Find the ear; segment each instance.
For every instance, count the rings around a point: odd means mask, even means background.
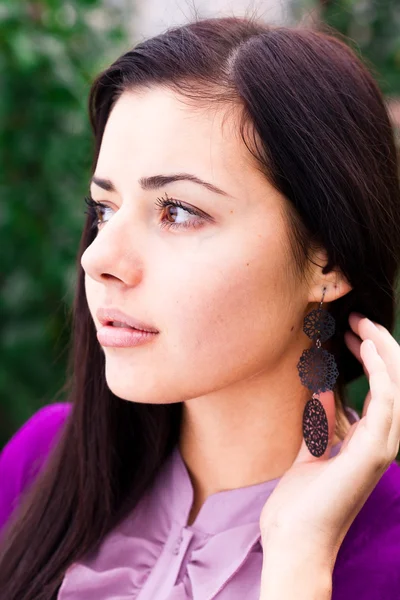
[[[311,264],[310,283],[308,298],[309,303],[321,302],[323,288],[326,287],[324,299],[324,303],[329,303],[347,294],[352,288],[351,286],[340,270],[333,270],[325,274],[322,272],[324,267],[328,261],[327,255],[325,249],[320,249],[314,253]]]

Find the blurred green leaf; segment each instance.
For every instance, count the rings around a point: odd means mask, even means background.
[[[86,208],[83,199],[87,192],[92,154],[92,143],[87,112],[87,103],[90,86],[95,75],[127,49],[126,16],[114,8],[109,10],[98,0],[70,0],[62,3],[58,0],[0,0],[0,121],[2,125],[0,129],[0,291],[0,448],[14,431],[41,406],[54,400],[65,380],[67,349],[70,338],[69,310],[72,302],[75,282],[75,260]]]

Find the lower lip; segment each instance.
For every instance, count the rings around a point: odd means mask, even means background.
[[[97,338],[102,346],[123,347],[131,347],[143,344],[153,339],[157,334],[157,333],[141,331],[128,328],[109,326],[104,326],[97,330]]]

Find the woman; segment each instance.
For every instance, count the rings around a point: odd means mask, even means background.
[[[390,333],[395,321],[395,285],[400,262],[400,204],[396,152],[390,122],[379,90],[362,62],[341,42],[328,35],[302,29],[276,28],[251,18],[201,19],[137,44],[96,78],[89,97],[90,117],[96,141],[88,207],[79,256],[69,403],[43,407],[8,443],[1,456],[4,524],[0,561],[0,596],[9,600],[76,600],[137,598],[141,600],[319,598],[397,599],[400,580],[400,467],[395,461],[400,439],[399,346]],[[371,383],[362,418],[346,404],[346,386],[364,371]]]

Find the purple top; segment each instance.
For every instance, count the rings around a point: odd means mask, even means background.
[[[262,549],[259,527],[259,519],[262,508],[278,482],[279,478],[254,485],[215,493],[207,498],[191,526],[186,525],[193,498],[193,490],[188,471],[177,445],[152,485],[129,516],[105,537],[98,551],[71,565],[66,573],[57,600],[204,600],[259,600],[262,563]],[[334,568],[332,600],[400,600],[400,466],[394,461],[383,475],[352,524],[340,548]],[[11,439],[0,455],[0,527],[4,524],[18,499],[44,463],[46,456],[70,410],[70,404],[53,404],[40,409]],[[350,420],[359,419],[357,413],[349,409]],[[332,448],[331,457],[340,450],[340,443]]]

